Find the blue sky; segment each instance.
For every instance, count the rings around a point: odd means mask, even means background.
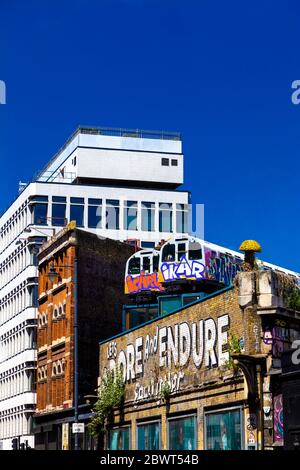
[[[0,105],[0,158],[2,171],[0,201],[0,211],[4,209],[16,193],[19,180],[28,181],[47,161],[79,125],[118,127],[176,131],[182,132],[185,158],[185,188],[192,191],[193,203],[205,203],[205,239],[236,249],[244,238],[255,238],[263,245],[263,259],[300,271],[299,255],[293,251],[299,242],[299,191],[300,107],[291,103],[291,82],[300,78],[299,29],[300,5],[298,1],[255,0],[251,2],[194,0],[45,0],[1,0],[0,29],[0,79],[7,83],[7,105]]]

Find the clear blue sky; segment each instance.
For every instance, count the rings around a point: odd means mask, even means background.
[[[291,82],[300,78],[299,29],[300,1],[255,0],[251,2],[231,1],[185,0],[0,0],[0,78],[7,84],[7,105],[0,105],[1,212],[15,194],[19,180],[26,181],[43,166],[79,124],[86,125],[181,131],[183,136],[185,159],[185,188],[192,190],[193,202],[205,203],[205,239],[236,249],[244,238],[255,238],[263,245],[263,259],[300,271],[300,263],[298,251],[300,226],[299,209],[299,195],[300,107],[291,103]]]

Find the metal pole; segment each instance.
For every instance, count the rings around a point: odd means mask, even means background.
[[[78,262],[76,254],[74,260],[74,422],[78,424]],[[76,432],[74,437],[75,445],[75,450],[79,450],[78,439],[78,433]]]

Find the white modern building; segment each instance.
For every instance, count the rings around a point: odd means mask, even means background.
[[[31,426],[31,418],[35,409],[36,343],[37,294],[38,274],[36,263],[36,255],[40,245],[57,230],[71,220],[76,220],[78,227],[113,239],[137,241],[141,247],[152,247],[161,240],[188,232],[187,220],[189,192],[176,189],[183,183],[183,165],[182,142],[179,134],[133,131],[119,129],[79,128],[32,182],[21,187],[19,195],[0,218],[0,449],[12,449],[12,438],[20,437],[20,442],[26,442],[33,447],[34,441]]]

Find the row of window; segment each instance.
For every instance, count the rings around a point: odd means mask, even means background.
[[[0,401],[5,399],[10,398],[21,393],[34,391],[35,387],[34,380],[34,372],[30,370],[25,370],[18,372],[7,377],[1,380],[0,385]]]
[[[28,414],[24,412],[20,412],[19,414],[8,417],[0,417],[0,434],[1,438],[7,438],[15,436],[25,436],[31,434],[31,422],[32,418]]]
[[[242,412],[241,408],[234,408],[224,410],[205,413],[204,419],[205,427],[205,449],[210,450],[241,450],[243,447]],[[170,417],[167,422],[168,450],[198,450],[197,433],[197,418],[195,414],[184,416]],[[161,449],[161,422],[158,418],[157,420],[137,423],[136,430],[136,441],[138,450],[157,450]],[[131,426],[125,426],[117,428],[111,429],[109,433],[109,450],[131,450]]]
[[[2,226],[0,230],[1,248],[0,252],[20,234],[28,224],[28,216],[29,218],[28,210],[26,206],[27,202],[22,205],[10,219]]]
[[[0,346],[0,354],[1,362],[5,361],[11,357],[22,352],[27,349],[34,349],[36,346],[36,337],[34,328],[25,328],[19,332],[13,334],[1,341]]]
[[[52,197],[51,209],[48,208],[48,196],[36,196],[34,201],[33,210],[33,223],[37,225],[48,225],[48,219],[55,226],[64,226],[67,220],[75,220],[78,227],[88,226],[89,228],[108,229],[140,230],[149,232],[157,230],[158,227],[159,232],[173,232],[184,233],[188,232],[188,206],[184,204],[176,204],[176,227],[174,227],[173,218],[174,205],[171,203],[158,203],[158,215],[157,228],[155,219],[157,211],[155,202],[150,202],[142,201],[139,205],[138,201],[121,201],[113,199],[107,199],[104,203],[103,199],[88,198],[87,220],[85,220],[85,198],[70,198],[70,210],[67,218],[67,201],[66,197]],[[121,209],[123,214],[123,220],[121,220]]]
[[[59,377],[63,375],[65,371],[65,359],[61,359],[63,360],[58,360],[52,363],[51,377]],[[47,365],[38,368],[37,372],[37,376],[38,382],[42,382],[47,380]]]
[[[63,302],[65,303],[58,305],[60,306],[54,306],[53,311],[52,318],[53,320],[57,320],[63,317],[66,313],[66,301]],[[40,313],[38,316],[38,327],[41,327],[39,328],[46,326],[48,323],[48,313]]]
[[[13,294],[10,294],[3,299],[0,306],[0,326],[17,315],[28,307],[37,307],[37,285],[34,285],[26,287],[23,283]]]

